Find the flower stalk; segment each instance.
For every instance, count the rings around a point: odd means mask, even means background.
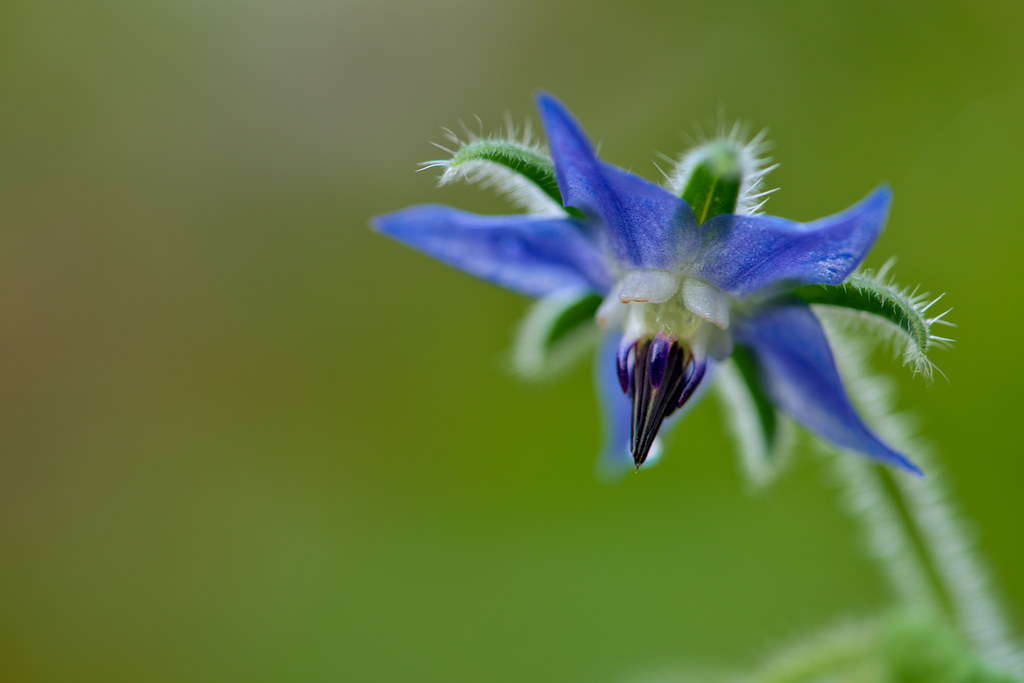
[[[837,354],[852,399],[879,434],[909,455],[929,473],[925,479],[910,478],[840,454],[830,460],[846,491],[846,509],[861,525],[873,558],[877,561],[898,599],[913,611],[949,621],[985,662],[1018,678],[1024,679],[1024,652],[1013,636],[1013,632],[992,587],[991,577],[959,515],[928,446],[918,438],[913,438],[905,416],[896,415],[888,386],[866,372],[865,351],[833,328],[829,336],[841,353]]]

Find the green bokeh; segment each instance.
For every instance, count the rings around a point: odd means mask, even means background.
[[[1019,207],[1024,143],[1024,4],[1009,2],[680,3],[526,2],[217,1],[52,3],[21,0],[0,9],[0,679],[14,681],[621,681],[670,670],[684,663],[749,662],[772,646],[849,613],[866,615],[890,600],[878,574],[859,552],[853,525],[837,511],[827,468],[805,448],[780,486],[756,496],[745,490],[716,404],[700,404],[675,434],[662,465],[608,486],[592,474],[600,429],[585,364],[557,383],[523,385],[508,373],[507,348],[526,301],[430,261],[369,231],[369,216],[427,200],[500,214],[501,200],[475,188],[435,188],[431,173],[412,173],[447,127],[480,115],[486,129],[532,117],[532,95],[541,87],[564,99],[613,162],[656,179],[655,152],[680,152],[684,135],[724,114],[770,128],[779,162],[770,212],[805,220],[844,208],[883,180],[894,187],[895,207],[869,266],[898,254],[897,277],[949,294],[958,344],[934,357],[949,378],[930,385],[897,369],[902,398],[940,452],[1015,618],[1024,624],[1024,513],[1017,278],[1024,246]]]

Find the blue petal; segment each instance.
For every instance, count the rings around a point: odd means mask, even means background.
[[[734,334],[737,341],[749,347],[753,353],[765,391],[774,403],[805,427],[842,448],[853,450],[886,463],[896,465],[916,474],[921,475],[920,469],[905,457],[882,442],[860,419],[845,392],[826,338],[818,320],[808,307],[801,303],[784,303],[766,307],[751,318],[736,322]]]
[[[615,475],[634,467],[630,448],[631,403],[621,388],[618,375],[616,358],[620,342],[619,338],[613,334],[607,334],[595,355],[594,381],[603,423],[603,442],[598,465],[600,470],[609,475]]]
[[[566,206],[577,208],[590,219],[599,221],[605,230],[611,249],[622,268],[642,267],[674,270],[694,255],[699,244],[694,215],[687,203],[658,185],[598,160],[586,135],[567,109],[557,99],[542,93],[536,100],[553,158],[558,185]]]
[[[524,216],[483,216],[437,205],[421,205],[374,218],[372,223],[376,229],[443,262],[488,281],[536,298],[560,290],[590,290],[605,294],[611,285],[611,277],[604,257],[594,242],[583,234],[578,223],[571,219]]]
[[[723,215],[714,217],[701,226],[704,242],[697,269],[697,276],[735,296],[743,296],[768,288],[806,284],[837,284],[843,281],[861,262],[881,232],[887,216],[890,202],[890,190],[881,186],[858,204],[841,213],[809,223],[803,224],[775,217]]]

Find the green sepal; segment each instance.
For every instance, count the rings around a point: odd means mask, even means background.
[[[758,487],[766,485],[775,480],[786,465],[787,422],[767,396],[761,384],[753,356],[746,347],[735,346],[730,359],[720,365],[716,382],[723,400],[723,408],[728,414],[740,456],[741,467],[749,482]]]
[[[888,680],[899,681],[927,681],[931,683],[1012,683],[1017,679],[1007,673],[994,668],[975,653],[953,628],[941,619],[913,614],[897,614],[889,618],[883,626],[880,641],[883,657],[887,664]]]
[[[939,298],[931,298],[926,294],[901,288],[886,277],[887,266],[877,273],[867,271],[849,276],[846,281],[838,285],[807,285],[797,289],[792,293],[808,304],[853,312],[870,316],[883,322],[889,330],[897,332],[904,342],[903,363],[912,365],[915,371],[930,377],[934,368],[927,356],[932,347],[947,345],[953,340],[936,336],[933,329],[937,325],[953,325],[942,319],[946,312],[930,317],[928,311]]]
[[[722,142],[721,144],[709,144],[694,167],[680,197],[689,204],[695,215],[699,224],[717,215],[735,213],[740,194],[743,177],[738,150],[735,146]]]
[[[493,183],[513,198],[522,199],[522,192],[538,192],[552,201],[559,208],[564,207],[551,158],[533,145],[511,138],[481,138],[463,144],[455,151],[450,159],[442,162],[426,162],[426,166],[443,165],[446,169],[442,184],[458,177],[474,181],[478,179]],[[574,209],[564,209],[572,215],[579,217],[579,212]]]
[[[533,306],[520,326],[516,339],[513,356],[514,367],[521,374],[533,380],[551,376],[571,365],[572,361],[583,355],[599,338],[600,332],[595,320],[595,315],[603,299],[595,293],[578,293],[574,294],[554,294],[540,300]]]
[[[777,441],[778,431],[778,418],[776,409],[761,387],[753,357],[749,350],[741,346],[736,346],[733,352],[732,358],[755,405],[761,434],[766,447],[766,453],[771,455]]]

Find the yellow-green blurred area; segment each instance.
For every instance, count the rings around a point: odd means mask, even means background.
[[[883,181],[895,189],[890,223],[867,265],[898,255],[897,278],[947,295],[958,345],[932,356],[948,377],[930,385],[881,353],[879,366],[898,375],[901,401],[936,445],[998,580],[1008,613],[1024,624],[1024,450],[1021,445],[1021,188],[1024,183],[1024,5],[1017,2],[469,2],[280,1],[64,2],[24,0],[0,6],[0,675],[3,681],[636,681],[695,663],[742,665],[797,635],[890,605],[889,591],[860,548],[856,528],[835,505],[837,484],[806,441],[779,485],[757,494],[744,485],[718,403],[707,399],[678,428],[661,463],[610,486],[593,475],[600,428],[586,361],[556,383],[522,384],[508,370],[508,348],[526,300],[453,271],[370,231],[368,217],[416,203],[441,202],[488,214],[509,211],[494,193],[471,187],[435,188],[436,172],[415,173],[416,162],[437,157],[442,126],[498,129],[505,118],[535,120],[531,98],[541,88],[563,98],[612,162],[657,180],[656,153],[677,154],[687,134],[720,116],[769,127],[779,163],[768,212],[805,221],[843,209]]]

